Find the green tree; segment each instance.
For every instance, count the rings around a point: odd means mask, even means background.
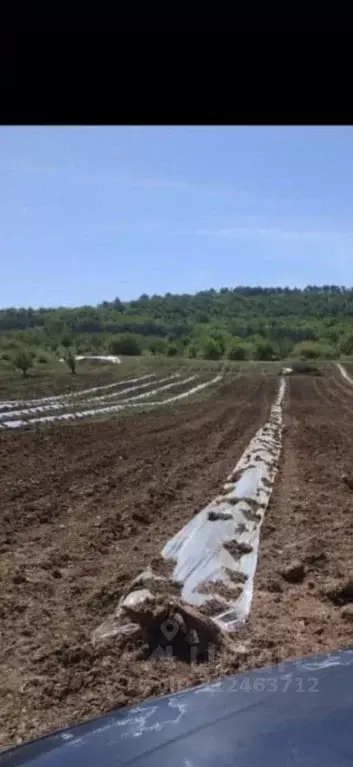
[[[17,350],[14,355],[12,361],[15,367],[22,371],[23,377],[26,377],[29,369],[33,366],[33,356],[27,349],[23,348]]]
[[[200,354],[205,347],[204,339],[211,338],[220,346],[222,355],[226,355],[232,335],[253,346],[255,358],[273,358],[272,350],[263,346],[264,342],[272,345],[274,353],[285,359],[298,343],[311,341],[339,348],[342,354],[353,354],[351,339],[353,315],[353,289],[327,284],[322,286],[311,285],[304,289],[281,287],[239,286],[228,288],[203,290],[193,295],[189,294],[176,295],[169,292],[163,296],[142,294],[139,299],[128,302],[104,300],[97,306],[82,306],[74,308],[11,308],[0,310],[0,331],[3,348],[12,350],[19,347],[48,349],[55,344],[66,349],[73,347],[83,353],[105,350],[120,336],[134,336],[140,350],[149,344],[153,337],[187,345],[196,344]],[[116,353],[132,352],[125,344]],[[133,351],[137,352],[136,344]]]
[[[69,348],[72,344],[72,337],[69,333],[65,333],[62,337],[61,340],[61,344],[65,349],[69,349]]]

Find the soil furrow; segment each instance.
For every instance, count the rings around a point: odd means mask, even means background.
[[[352,614],[342,600],[340,604],[334,602],[332,594],[346,583],[352,570],[353,532],[353,491],[342,480],[342,473],[346,472],[349,479],[353,460],[353,412],[350,420],[347,416],[346,402],[332,396],[331,382],[293,379],[289,380],[289,397],[287,402],[282,463],[270,506],[265,517],[251,618],[244,632],[249,650],[248,662],[252,667],[315,653],[341,649],[352,644],[353,636]],[[292,581],[290,571],[295,564],[303,566],[298,582]],[[326,393],[326,397],[320,400],[317,395],[317,388]],[[348,605],[353,599],[353,586],[351,596],[345,600]]]
[[[209,677],[207,665],[194,671],[187,663],[164,664],[146,659],[143,648],[113,639],[94,647],[91,642],[91,631],[112,612],[129,582],[150,562],[158,568],[158,555],[166,540],[216,495],[256,430],[263,425],[278,388],[278,379],[246,377],[227,381],[202,400],[102,422],[65,426],[54,425],[46,431],[2,435],[0,442],[0,469],[2,504],[0,512],[1,641],[0,650],[0,685],[2,690],[0,740],[3,747],[104,712],[116,707]]]

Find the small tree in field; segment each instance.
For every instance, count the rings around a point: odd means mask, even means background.
[[[31,354],[25,349],[19,349],[14,355],[13,359],[13,363],[16,368],[22,371],[23,377],[26,377],[28,371],[33,364],[33,358]]]
[[[61,341],[62,346],[66,349],[68,350],[72,343],[72,339],[69,333],[65,333],[62,338]]]
[[[74,375],[76,374],[76,359],[71,349],[68,349],[66,355],[65,359],[66,363],[70,370],[73,376]]]

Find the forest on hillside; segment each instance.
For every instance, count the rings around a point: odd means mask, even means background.
[[[42,362],[51,355],[58,356],[65,348],[80,353],[146,354],[190,357],[267,360],[289,358],[321,358],[330,359],[353,354],[353,289],[333,285],[309,286],[304,289],[248,287],[223,288],[218,291],[211,289],[192,294],[141,295],[137,300],[124,302],[117,298],[111,301],[104,301],[96,306],[82,306],[75,308],[9,308],[0,310],[0,359],[10,361],[12,354],[24,349],[42,357]]]

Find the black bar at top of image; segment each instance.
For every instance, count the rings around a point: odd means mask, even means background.
[[[293,89],[279,88],[257,89],[249,87],[229,89],[184,88],[146,89],[131,88],[111,89],[58,88],[38,89],[2,88],[0,105],[1,123],[7,125],[214,125],[353,125],[353,110],[345,89]]]

